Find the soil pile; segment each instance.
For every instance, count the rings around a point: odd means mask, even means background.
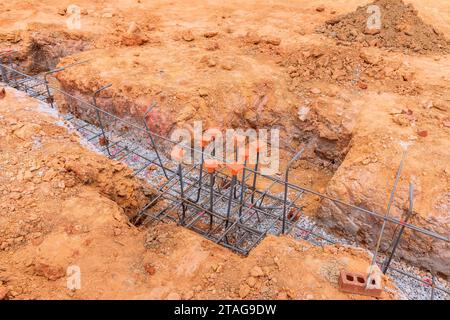
[[[418,94],[416,86],[413,84],[414,76],[412,70],[402,63],[393,63],[385,60],[380,53],[367,50],[344,47],[339,47],[331,48],[323,46],[313,46],[301,51],[297,51],[288,55],[283,64],[289,76],[290,90],[297,91],[303,87],[309,82],[323,81],[345,86],[352,85],[364,90],[376,83],[390,90],[414,95]]]
[[[367,46],[376,46],[415,52],[419,53],[434,52],[445,53],[449,52],[449,43],[441,32],[432,26],[425,23],[418,17],[417,12],[411,4],[406,4],[401,0],[377,0],[370,4],[360,7],[354,12],[331,19],[326,22],[325,33],[342,41],[357,42],[361,43]],[[367,22],[374,13],[369,6],[378,6],[381,14],[381,29],[367,29]]]

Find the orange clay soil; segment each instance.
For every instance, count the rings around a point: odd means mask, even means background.
[[[141,230],[129,224],[127,217],[153,192],[141,182],[130,177],[130,170],[119,163],[109,160],[80,144],[79,137],[67,130],[55,116],[37,102],[14,90],[7,88],[5,98],[0,100],[0,163],[2,167],[0,174],[0,249],[0,299],[181,299],[203,298],[208,299],[367,299],[367,297],[342,293],[337,288],[337,278],[341,269],[366,273],[370,259],[366,250],[340,246],[314,247],[308,243],[296,241],[291,238],[269,236],[245,259],[183,228],[166,224],[155,224]],[[66,269],[70,266],[78,266],[81,271],[81,289],[73,292],[66,288]],[[384,289],[382,299],[398,298],[395,287],[386,276],[381,276]]]
[[[163,1],[117,1],[112,4],[102,1],[80,1],[82,29],[69,31],[64,23],[68,17],[64,10],[70,2],[62,1],[55,7],[53,1],[12,1],[0,5],[0,31],[1,47],[14,46],[20,53],[18,62],[31,71],[59,62],[60,67],[87,59],[92,60],[57,74],[58,85],[72,93],[90,100],[93,91],[108,83],[114,84],[99,97],[99,106],[142,123],[142,114],[152,101],[159,102],[149,124],[156,131],[167,135],[178,126],[191,126],[194,120],[204,120],[204,126],[270,128],[281,128],[282,164],[302,146],[307,146],[303,160],[296,164],[291,176],[292,182],[324,192],[363,207],[384,213],[401,155],[400,141],[410,144],[404,170],[391,214],[398,219],[407,212],[407,188],[411,180],[415,187],[414,215],[410,222],[448,236],[450,228],[448,209],[450,199],[449,145],[450,60],[444,44],[450,36],[450,5],[448,0],[395,2],[395,12],[383,15],[385,30],[376,35],[361,35],[360,24],[363,14],[358,7],[367,5],[370,1],[273,1],[265,3],[258,1],[209,1],[206,7],[203,1],[192,0],[174,3]],[[314,197],[305,197],[306,213],[321,218],[324,225],[373,248],[381,223]],[[412,263],[448,275],[450,260],[449,245],[407,231],[397,253]],[[389,224],[384,249],[395,228]],[[339,16],[344,18],[330,27],[329,20]],[[426,35],[431,29],[434,34],[428,40]],[[397,17],[405,24],[396,26]],[[385,9],[386,0],[377,3]]]

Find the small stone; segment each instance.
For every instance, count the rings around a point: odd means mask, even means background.
[[[416,133],[421,137],[426,137],[428,136],[428,132],[425,130],[420,130]]]
[[[200,62],[207,64],[208,67],[214,67],[218,64],[217,63],[214,58],[210,57],[206,57],[206,56],[202,58]]]
[[[144,266],[145,271],[150,275],[154,275],[156,273],[156,269],[149,263],[146,263]]]
[[[28,258],[28,259],[24,261],[24,265],[27,267],[31,267],[34,263],[34,262],[33,258]]]
[[[322,12],[326,9],[325,8],[324,6],[319,6],[318,8],[317,6],[315,10],[318,12]]]
[[[41,244],[44,240],[44,238],[43,237],[39,237],[37,238],[33,238],[31,241],[31,242],[33,246],[37,246]]]
[[[402,113],[407,115],[409,116],[412,116],[413,115],[413,111],[411,109],[407,108],[408,109],[404,109],[403,108]]]
[[[242,299],[246,297],[250,293],[251,289],[247,284],[243,284],[240,286],[239,293],[239,297]]]
[[[67,11],[67,9],[65,8],[59,8],[57,13],[62,16],[65,16]]]
[[[23,179],[25,180],[29,180],[28,181],[32,179],[33,177],[33,173],[30,171],[26,171],[23,175]]]
[[[368,86],[365,82],[359,81],[358,83],[358,87],[364,90],[368,88]]]
[[[133,22],[135,21],[131,22],[128,28],[127,33],[129,34],[133,34],[139,31],[139,28],[135,22]]]
[[[107,12],[103,14],[102,17],[103,18],[112,18],[113,17],[113,13],[109,12]]]
[[[218,43],[219,42],[213,41],[209,43],[208,44],[205,48],[207,51],[214,51],[219,49],[220,47]]]
[[[298,116],[301,121],[305,121],[307,118],[308,113],[309,115],[310,109],[309,107],[302,106],[304,107],[300,107],[298,111]]]
[[[405,127],[410,125],[410,121],[408,117],[406,115],[402,114],[396,114],[392,119],[394,122],[395,123],[401,126],[403,126]]]
[[[263,271],[259,266],[255,266],[251,271],[251,275],[254,277],[260,277],[264,276],[264,272]]]
[[[310,89],[310,91],[311,93],[316,94],[320,94],[321,92],[322,91],[318,88],[314,88],[316,87]]]
[[[376,65],[381,61],[381,56],[378,54],[374,53],[368,54],[363,52],[360,54],[360,58],[363,59],[364,62],[369,64]]]
[[[268,36],[263,38],[264,42],[267,42],[265,43],[270,44],[275,46],[279,46],[281,42],[281,39],[278,37],[274,37],[270,36],[270,37]]]
[[[218,36],[218,32],[216,31],[208,31],[203,34],[203,36],[207,38],[211,38],[216,36],[217,34]]]
[[[34,273],[35,275],[44,277],[48,279],[49,280],[54,281],[61,278],[65,276],[65,272],[63,268],[59,266],[52,266],[42,263],[38,263],[34,265]]]
[[[432,108],[433,106],[433,101],[431,100],[427,100],[422,102],[422,106],[424,109],[428,109],[427,110]]]
[[[246,281],[249,286],[253,288],[255,285],[257,281],[255,277],[248,277]]]
[[[257,32],[253,31],[248,31],[246,35],[246,42],[256,45],[260,43],[262,39],[261,38]]]
[[[229,71],[233,69],[233,63],[230,61],[223,61],[221,64],[221,68],[225,70],[228,70]]]
[[[190,42],[194,40],[195,38],[192,32],[190,31],[192,30],[187,30],[185,31],[184,31],[182,35],[182,39],[188,42]]]

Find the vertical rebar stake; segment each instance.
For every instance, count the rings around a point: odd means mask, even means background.
[[[151,141],[152,146],[155,152],[159,163],[161,168],[162,168],[164,176],[169,180],[169,177],[166,171],[165,167],[162,162],[159,152],[157,148],[153,137],[152,132],[149,128],[146,120],[147,116],[152,110],[156,105],[156,101],[152,104],[153,105],[149,107],[144,115],[144,125],[149,136]]]
[[[48,97],[48,101],[46,102],[49,102],[52,109],[54,108],[53,100],[53,96],[51,94],[48,81],[47,76],[55,72],[58,72],[64,70],[63,68],[62,68],[47,72],[44,75],[44,82],[46,89]]]
[[[112,158],[112,156],[109,147],[109,142],[106,136],[102,122],[100,112],[98,107],[97,104],[96,98],[99,93],[104,90],[105,90],[113,85],[111,84],[109,84],[105,86],[100,88],[96,91],[94,92],[93,97],[93,102],[96,109],[97,120],[98,120],[101,131],[101,133],[105,143],[106,143],[106,149],[109,157]]]
[[[259,164],[259,148],[257,151],[256,157],[256,161],[254,169],[254,175],[253,179],[252,188],[251,203],[254,204],[254,198],[256,189],[257,175]]]
[[[366,290],[368,286],[371,281],[371,275],[373,271],[373,268],[376,263],[376,261],[380,247],[384,231],[387,221],[387,217],[389,216],[396,189],[398,184],[401,172],[402,171],[405,158],[406,158],[407,151],[406,149],[403,153],[401,161],[399,167],[397,171],[395,180],[394,185],[392,189],[388,203],[386,212],[377,242],[375,250],[369,269],[366,286],[365,285]]]
[[[204,147],[202,144],[201,161],[201,162],[199,170],[199,179],[197,196],[195,200],[190,200],[195,203],[196,203],[199,201],[201,193],[202,187],[203,172],[204,158]]]
[[[180,194],[182,201],[182,214],[181,225],[184,225],[185,223],[186,209],[184,202],[184,189],[183,180],[182,167],[181,162],[179,162],[178,167],[178,172],[180,183]]]
[[[226,221],[225,228],[227,228],[229,223],[229,218],[231,210],[233,195],[234,185],[235,187],[237,177],[236,175],[232,175],[232,178],[230,188],[230,192],[228,201],[227,212],[227,216]]]
[[[213,221],[213,214],[212,216],[214,201],[214,189],[213,189],[215,181],[215,172],[211,172],[210,175],[210,204],[209,208],[210,214],[210,223],[209,227],[210,231],[212,229]]]
[[[405,228],[405,223],[407,223],[413,212],[413,185],[414,184],[410,183],[409,188],[409,209],[406,218],[399,231],[399,233],[394,242],[391,253],[390,252],[389,258],[388,256],[383,264],[383,272],[385,275],[387,271],[392,260],[403,233]]]
[[[247,159],[247,155],[245,155],[243,171],[242,178],[241,187],[241,191],[239,205],[239,220],[241,224],[242,222],[242,212],[244,204],[244,195],[245,189],[246,171]]]
[[[212,159],[212,160],[207,159],[204,163],[207,172],[209,173],[210,177],[210,181],[209,194],[210,192],[209,199],[209,211],[210,219],[209,230],[211,231],[213,223],[213,216],[214,196],[215,173],[215,172],[218,167],[218,163],[217,161]]]
[[[180,224],[183,225],[185,224],[186,208],[185,204],[184,191],[183,177],[182,168],[183,156],[184,158],[185,151],[182,147],[176,146],[174,146],[171,152],[171,156],[172,160],[178,163],[178,167],[177,174],[179,176],[180,188],[180,194],[182,211],[182,215],[181,219]]]
[[[282,234],[286,233],[285,232],[286,218],[288,191],[288,185],[289,171],[291,166],[302,154],[304,150],[304,148],[302,148],[289,162],[286,168],[285,172],[285,176],[284,187],[285,185],[284,192],[283,212],[282,225]]]

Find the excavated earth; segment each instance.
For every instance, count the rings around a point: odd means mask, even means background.
[[[90,1],[80,1],[82,26],[80,30],[68,30],[65,23],[68,15],[64,10],[70,3],[62,0],[56,7],[49,1],[12,1],[0,4],[0,48],[12,47],[18,50],[17,62],[27,71],[35,73],[50,68],[84,62],[56,74],[53,83],[71,94],[92,101],[92,92],[111,82],[112,87],[100,94],[98,101],[101,108],[141,124],[144,112],[154,100],[158,103],[147,123],[154,131],[168,136],[176,127],[190,127],[194,120],[203,120],[204,127],[237,128],[281,128],[282,166],[304,145],[307,151],[291,173],[292,182],[367,209],[384,214],[405,144],[408,151],[390,215],[403,220],[408,209],[408,188],[411,181],[414,186],[414,208],[411,223],[448,237],[450,226],[450,173],[448,165],[450,157],[450,65],[448,40],[450,36],[450,3],[443,0],[434,1],[432,5],[422,1],[374,1],[381,8],[383,28],[376,34],[366,34],[364,27],[369,1],[354,0],[337,3],[333,1],[260,2],[210,1],[208,7],[196,0],[173,4],[162,1],[119,1],[111,5]],[[373,250],[382,223],[362,213],[313,196],[303,198],[306,213],[331,230]],[[396,255],[412,264],[445,276],[450,274],[450,249],[447,243],[406,230]],[[269,243],[289,241],[283,238],[269,238],[253,251],[249,261]],[[396,227],[388,223],[382,248],[386,249]],[[60,108],[76,111],[62,97],[56,97]],[[188,232],[171,226],[175,234]]]
[[[365,297],[342,293],[337,289],[337,278],[341,269],[363,273],[367,271],[371,256],[363,249],[341,246],[314,247],[310,244],[287,237],[268,237],[245,259],[181,227],[169,224],[155,224],[141,231],[127,221],[131,214],[144,204],[144,199],[154,196],[154,191],[142,181],[132,177],[131,172],[124,164],[110,160],[89,149],[89,145],[67,127],[50,108],[8,87],[5,98],[0,99],[0,139],[1,145],[0,201],[1,205],[0,226],[0,299],[193,299],[228,299],[232,298],[261,299],[364,299]],[[81,269],[81,289],[73,291],[66,288],[66,271],[75,265]],[[386,276],[382,276],[383,292],[382,299],[398,299],[397,289]]]
[[[418,12],[411,3],[406,5],[402,0],[377,0],[372,3],[358,7],[356,11],[327,20],[325,30],[326,34],[341,41],[352,42],[359,42],[366,46],[377,46],[392,50],[401,50],[407,53],[413,52],[422,53],[430,52],[449,53],[450,44],[443,33],[431,25],[427,24],[418,16]],[[370,8],[377,5],[381,14],[381,22],[382,28],[378,30],[368,27],[367,20],[368,13],[375,12]]]

